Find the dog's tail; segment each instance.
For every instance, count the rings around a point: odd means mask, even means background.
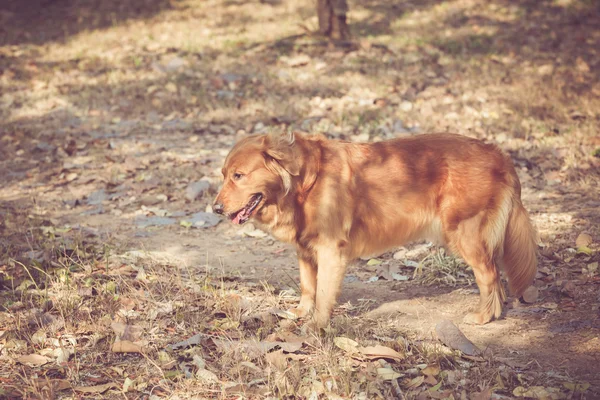
[[[508,278],[509,287],[512,294],[516,296],[521,296],[524,291],[533,283],[537,270],[537,235],[528,215],[519,198],[512,197],[512,207],[505,233],[502,261],[503,266]]]

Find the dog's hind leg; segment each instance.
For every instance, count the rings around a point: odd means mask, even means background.
[[[300,278],[301,298],[298,307],[288,310],[293,313],[298,317],[302,318],[306,316],[314,310],[317,287],[317,267],[311,256],[308,254],[302,254],[299,252],[298,257],[300,273]]]
[[[501,316],[503,304],[506,298],[504,290],[500,278],[499,271],[494,261],[494,257],[493,250],[488,249],[488,244],[485,237],[481,234],[482,230],[480,228],[482,219],[479,215],[459,223],[457,230],[448,235],[448,241],[452,250],[460,254],[463,258],[473,269],[475,276],[476,282],[480,291],[480,303],[477,311],[469,313],[464,320],[466,323],[477,324],[484,324],[489,322],[493,319],[497,319]]]
[[[501,316],[503,304],[506,298],[505,293],[499,275],[498,271],[494,263],[482,262],[478,263],[470,263],[474,271],[477,284],[480,291],[480,303],[477,311],[467,314],[463,321],[470,324],[484,324],[489,322],[493,319],[497,319]]]

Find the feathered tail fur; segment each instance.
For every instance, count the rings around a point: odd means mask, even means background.
[[[508,278],[509,287],[512,294],[516,296],[521,296],[524,291],[533,283],[537,270],[537,234],[530,220],[527,212],[519,199],[513,198],[513,206],[506,229],[502,259],[503,266]]]

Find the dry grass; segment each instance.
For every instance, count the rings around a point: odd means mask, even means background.
[[[378,373],[378,368],[392,368],[410,380],[423,375],[419,372],[430,364],[451,371],[464,362],[438,345],[413,343],[389,328],[361,318],[338,317],[324,336],[302,335],[298,323],[278,316],[299,299],[288,292],[275,293],[268,284],[251,286],[246,283],[233,281],[227,276],[213,276],[195,268],[180,268],[160,255],[142,252],[118,254],[96,253],[79,254],[76,262],[62,247],[63,262],[48,272],[34,266],[46,278],[27,283],[3,296],[2,330],[4,370],[11,373],[4,378],[3,395],[30,398],[65,397],[63,390],[69,387],[93,387],[95,383],[108,382],[118,385],[97,396],[119,397],[119,392],[186,398],[228,398],[239,395],[250,398],[314,397],[323,394],[362,398],[390,398],[394,390]],[[354,358],[333,344],[333,339],[339,336],[350,337],[364,346],[382,344],[398,351],[406,357],[402,362],[385,363]],[[143,353],[128,355],[112,351],[116,333],[112,326],[115,322],[121,322],[138,331],[136,339],[145,346]],[[26,354],[49,355],[48,361],[43,366],[32,368],[15,360]],[[202,337],[194,346],[170,349],[173,344],[198,334]],[[301,346],[284,352],[269,344],[276,341],[285,343],[302,342]],[[469,392],[479,379],[475,376],[458,385]],[[205,369],[212,372],[205,377],[196,359],[205,360]],[[61,348],[69,353],[66,360],[57,358]],[[26,272],[28,267],[16,261]],[[465,369],[465,379],[472,375]]]
[[[426,284],[446,285],[455,286],[458,282],[471,284],[473,283],[472,272],[470,268],[461,260],[451,255],[448,255],[443,248],[438,251],[427,256],[420,262],[414,272],[413,277]]]

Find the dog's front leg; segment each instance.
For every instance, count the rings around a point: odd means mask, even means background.
[[[313,311],[315,305],[315,301],[317,286],[317,267],[312,255],[305,251],[298,250],[298,256],[300,275],[301,298],[298,307],[288,310],[300,318],[301,318],[306,316]]]
[[[343,254],[341,246],[336,243],[329,245],[317,247],[317,281],[316,308],[313,317],[312,323],[316,329],[325,328],[328,324],[339,293],[340,292],[347,264],[347,257]]]

